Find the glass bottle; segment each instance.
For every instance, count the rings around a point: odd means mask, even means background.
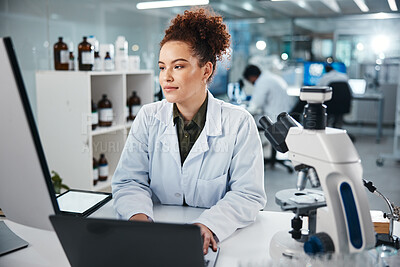
[[[93,185],[96,185],[99,179],[99,174],[98,163],[96,159],[94,157],[93,159]]]
[[[91,45],[88,41],[87,43],[87,38],[85,35],[82,42],[78,45],[78,54],[79,70],[89,71],[92,70],[94,62],[94,50],[93,45]]]
[[[69,54],[69,65],[68,69],[71,70],[75,70],[75,58],[72,51],[70,51]]]
[[[58,41],[58,42],[54,44],[54,64],[55,70],[68,70],[69,68],[69,58],[68,51],[69,53],[68,46],[63,42],[63,38],[59,36]]]
[[[101,65],[101,59],[98,51],[95,51],[94,54],[94,65],[93,70],[97,71],[101,71],[102,70]]]
[[[97,105],[95,104],[93,100],[91,102],[91,112],[92,126],[92,130],[96,129],[96,126],[97,128],[99,122],[99,118],[97,109]]]
[[[99,181],[103,181],[107,180],[108,176],[108,164],[107,159],[106,159],[104,154],[102,154],[100,155],[99,164],[99,175],[98,179]]]
[[[108,127],[112,125],[113,118],[113,114],[112,105],[111,101],[108,99],[106,94],[103,94],[102,98],[99,102],[98,104],[99,120],[99,126],[104,127]]]
[[[106,52],[106,55],[104,59],[104,70],[109,71],[110,71],[114,69],[112,59],[109,52]]]
[[[141,107],[141,99],[137,95],[136,91],[133,91],[131,96],[128,101],[129,113],[128,120],[134,120]]]

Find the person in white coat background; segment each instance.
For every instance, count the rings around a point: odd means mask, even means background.
[[[325,73],[319,80],[317,84],[319,86],[327,86],[332,83],[335,82],[348,82],[348,76],[344,73],[339,72],[334,69],[331,65],[325,65],[324,70],[325,68]]]
[[[166,99],[143,106],[134,121],[117,167],[112,180],[112,191],[114,199],[114,207],[122,219],[148,221],[153,221],[153,203],[158,202],[169,205],[186,205],[196,207],[207,208],[193,223],[199,226],[204,241],[203,248],[205,255],[209,246],[216,252],[218,242],[227,238],[239,228],[243,228],[254,222],[258,213],[266,205],[266,197],[264,189],[264,172],[262,148],[256,125],[251,115],[243,108],[215,99],[207,89],[207,85],[213,76],[217,60],[221,60],[223,55],[229,53],[230,36],[221,16],[215,14],[210,10],[194,9],[178,15],[173,19],[160,44],[159,63],[159,81]]]
[[[256,65],[248,65],[243,72],[243,77],[255,86],[252,92],[252,96],[247,110],[258,118],[258,116],[267,115],[274,121],[281,112],[290,112],[296,103],[296,98],[289,96],[286,91],[288,86],[284,79],[270,70],[266,69],[262,71]],[[272,64],[270,64],[268,68],[272,69]]]

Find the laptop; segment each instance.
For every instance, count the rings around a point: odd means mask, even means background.
[[[72,267],[103,266],[142,266],[157,267],[161,266],[188,267],[214,267],[219,251],[213,252],[210,247],[207,255],[203,255],[202,248],[203,244],[199,227],[191,224],[180,224],[158,223],[139,222],[105,219],[76,217],[57,215],[51,215],[50,219],[69,261]]]
[[[352,91],[353,95],[363,95],[366,91],[366,80],[362,79],[349,79],[348,82]]]

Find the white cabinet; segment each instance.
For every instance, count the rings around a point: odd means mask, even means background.
[[[126,107],[127,99],[135,90],[140,98],[142,105],[153,102],[154,92],[153,71],[125,72],[94,72],[72,71],[38,71],[36,75],[37,101],[37,117],[40,136],[50,170],[58,172],[68,186],[75,189],[98,190],[103,190],[111,185],[111,178],[117,165],[127,137],[131,122],[126,121]],[[114,119],[111,127],[98,127],[94,130],[91,129],[91,99],[97,104],[103,94],[107,94],[108,99],[112,102]],[[99,182],[93,187],[93,180],[92,157],[98,159],[103,152],[109,164],[109,175],[107,181]]]

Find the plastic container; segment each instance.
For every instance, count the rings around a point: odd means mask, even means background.
[[[124,36],[118,36],[118,37],[115,43],[115,69],[118,70],[126,71],[128,68],[128,42],[126,41]]]

